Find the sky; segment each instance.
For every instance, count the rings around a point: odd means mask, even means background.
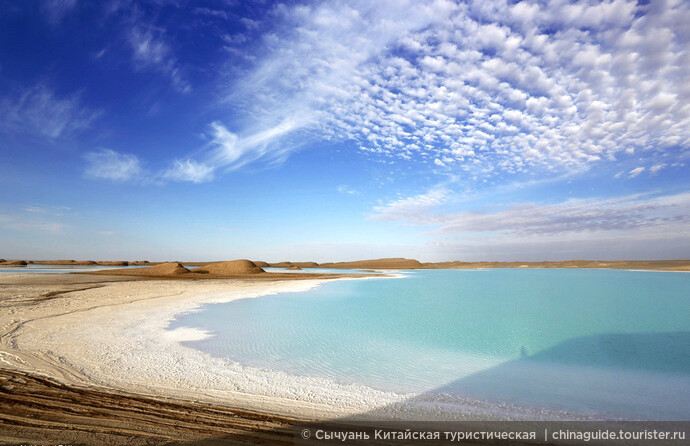
[[[0,0],[0,257],[8,259],[80,259],[217,260],[239,258],[272,261],[331,261],[406,256],[426,261],[467,260],[690,259],[690,1],[481,1],[411,0],[288,2],[224,0],[178,1]]]

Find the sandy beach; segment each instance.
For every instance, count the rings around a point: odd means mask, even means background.
[[[394,402],[397,397],[354,386],[341,386],[336,394],[325,394],[319,381],[283,376],[284,386],[266,386],[266,374],[221,360],[181,345],[181,341],[200,339],[209,334],[188,328],[165,331],[165,327],[177,315],[198,309],[203,304],[224,302],[282,292],[308,290],[329,279],[304,279],[293,275],[276,280],[262,276],[261,280],[245,278],[190,281],[186,280],[150,280],[130,276],[7,273],[2,276],[0,304],[3,308],[0,318],[0,359],[3,371],[3,396],[2,419],[4,440],[39,440],[56,428],[49,424],[27,429],[17,428],[17,405],[26,398],[25,387],[34,388],[33,400],[51,393],[68,396],[70,392],[101,392],[127,406],[126,397],[145,398],[146,403],[155,406],[161,398],[175,398],[177,404],[196,404],[190,410],[205,410],[209,407],[222,407],[234,421],[238,409],[249,414],[272,414],[266,428],[272,431],[276,424],[296,419],[325,419],[363,412],[372,408],[370,402]],[[51,418],[55,416],[54,406],[37,412]],[[75,437],[54,437],[60,441],[84,439],[79,434]],[[169,432],[161,437],[169,441],[179,434]],[[34,407],[27,416],[33,420],[37,415]],[[20,437],[9,435],[14,429]],[[221,435],[220,431],[211,434],[214,438]]]
[[[320,394],[318,383],[300,380],[285,376],[284,394],[266,393],[261,372],[216,359],[180,344],[180,342],[202,339],[210,334],[191,328],[164,329],[176,316],[197,309],[200,305],[286,292],[306,291],[322,282],[313,280],[284,280],[267,283],[236,279],[189,283],[185,281],[134,281],[105,283],[100,287],[56,295],[26,312],[13,307],[0,323],[8,328],[3,337],[3,347],[10,346],[1,356],[13,366],[58,378],[68,384],[89,384],[150,395],[176,395],[187,399],[218,402],[287,415],[307,415],[316,418],[356,413],[369,409],[364,400],[379,400],[381,395],[354,397],[364,389],[342,387],[344,397],[338,405],[318,403],[327,397]],[[359,400],[363,401],[350,407],[346,402]]]

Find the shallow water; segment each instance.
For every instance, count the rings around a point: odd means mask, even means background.
[[[405,278],[342,281],[327,283],[309,292],[284,294],[204,306],[200,312],[184,315],[170,325],[171,329],[183,326],[200,328],[213,333],[215,337],[185,344],[210,354],[254,367],[328,379],[338,383],[359,384],[387,391],[420,394],[412,399],[438,399],[449,395],[529,408],[570,412],[592,416],[650,420],[690,420],[690,274],[659,272],[577,269],[490,270],[438,270],[405,272]]]

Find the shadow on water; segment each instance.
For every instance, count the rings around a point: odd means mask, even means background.
[[[575,338],[530,355],[524,347],[520,350],[520,357],[465,377],[392,406],[387,406],[362,415],[361,418],[373,419],[387,413],[400,413],[402,406],[420,406],[455,395],[499,405],[506,404],[531,408],[536,411],[517,414],[530,420],[530,413],[538,414],[542,409],[568,413],[583,412],[597,419],[614,418],[633,420],[690,420],[690,332],[659,333],[605,334]]]
[[[690,421],[690,332],[605,334],[572,339],[531,355],[524,346],[520,351],[520,357],[483,371],[462,378],[443,386],[401,402],[364,413],[318,425],[326,429],[355,429],[359,426],[372,426],[385,429],[421,429],[428,425],[443,429],[457,425],[427,424],[422,422],[440,419],[433,416],[415,416],[413,412],[405,412],[405,407],[430,407],[429,403],[438,403],[449,413],[455,411],[457,417],[444,420],[465,420],[469,409],[454,404],[453,395],[460,395],[482,401],[494,402],[502,415],[511,408],[503,403],[515,403],[515,407],[531,407],[535,410],[508,414],[526,421],[539,421],[546,412],[559,420],[579,418],[568,416],[567,408],[578,407],[591,411],[591,419],[600,420],[615,418],[625,421],[615,425],[622,428],[631,420],[656,421]],[[462,424],[463,429],[478,430],[504,429],[531,430],[530,424],[495,424],[480,422]],[[553,428],[557,426],[590,429],[594,426],[612,428],[613,424],[549,424]],[[186,444],[238,444],[239,439],[221,439],[216,443],[199,442]],[[263,443],[263,438],[256,436],[240,444]],[[294,444],[309,445],[324,443],[297,439]],[[374,444],[420,444],[424,443],[384,441]],[[668,423],[670,429],[679,429],[678,424]],[[406,419],[423,423],[405,424]],[[618,417],[606,418],[606,411]],[[468,442],[467,444],[487,444],[482,442]],[[531,443],[515,441],[514,445]],[[342,444],[337,440],[326,444]],[[278,432],[263,432],[271,436]],[[680,428],[687,429],[688,425],[684,423]],[[287,435],[282,441],[291,441]],[[490,416],[481,420],[490,421]]]

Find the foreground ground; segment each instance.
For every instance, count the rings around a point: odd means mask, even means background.
[[[291,280],[272,280],[266,273],[260,280],[245,278],[194,281],[156,280],[136,277],[70,274],[18,274],[0,275],[0,444],[87,444],[122,445],[195,443],[200,444],[293,444],[292,417],[268,415],[217,404],[196,402],[193,393],[170,399],[163,390],[154,396],[149,391],[131,392],[92,382],[93,377],[73,368],[51,350],[68,351],[70,342],[78,343],[74,339],[54,338],[54,345],[34,350],[23,347],[22,335],[31,336],[55,320],[72,317],[88,326],[90,315],[99,310],[116,312],[123,305],[168,305],[188,289],[201,294],[221,287],[248,292],[279,286],[285,282],[302,282],[297,275],[288,276]]]
[[[283,445],[293,444],[293,418],[273,416],[221,406],[145,396],[109,390],[64,385],[54,380],[22,372],[0,369],[0,444],[70,444],[115,445],[200,444],[250,444]]]

